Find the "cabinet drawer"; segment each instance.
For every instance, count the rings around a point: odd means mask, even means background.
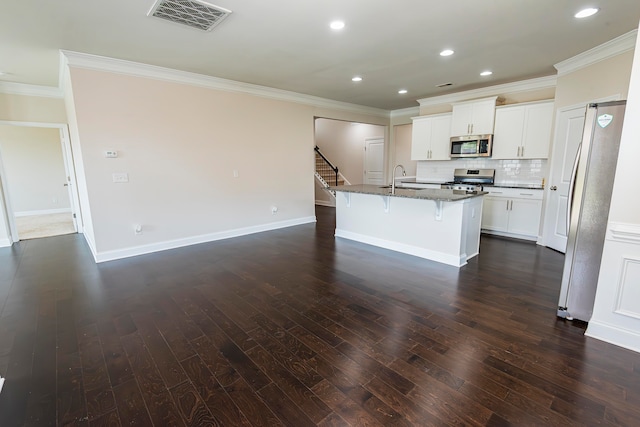
[[[495,197],[514,198],[528,199],[541,200],[543,199],[543,190],[539,189],[528,189],[510,188],[506,188],[486,187],[483,189],[489,193],[487,196]]]

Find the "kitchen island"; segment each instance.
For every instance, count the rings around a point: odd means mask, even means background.
[[[480,232],[483,198],[484,192],[469,192],[457,190],[437,189],[415,189],[395,188],[395,194],[391,194],[391,188],[372,185],[348,185],[332,187],[336,192],[336,236],[424,258],[458,267],[465,265],[469,259],[477,255],[479,251]]]

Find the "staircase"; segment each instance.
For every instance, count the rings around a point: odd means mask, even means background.
[[[328,187],[349,184],[344,177],[339,171],[337,167],[332,164],[320,151],[319,147],[314,147],[315,155],[315,177],[320,182],[324,189],[330,193],[335,198],[335,191],[329,189]]]

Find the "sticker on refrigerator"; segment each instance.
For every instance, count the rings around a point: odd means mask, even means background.
[[[613,116],[609,114],[603,114],[597,118],[597,122],[600,127],[605,128],[612,122],[613,118]]]

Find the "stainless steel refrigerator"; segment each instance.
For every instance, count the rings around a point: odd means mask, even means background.
[[[588,322],[592,315],[608,219],[609,210],[616,168],[626,101],[617,101],[587,105],[583,135],[574,164],[568,199],[567,219],[568,229],[568,239],[557,316],[569,319],[576,319]]]

